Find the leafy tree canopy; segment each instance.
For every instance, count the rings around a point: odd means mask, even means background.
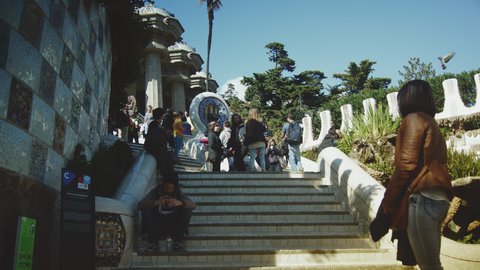
[[[284,45],[278,42],[274,42],[270,43],[265,46],[268,50],[267,54],[269,55],[269,61],[275,63],[275,68],[280,68],[281,70],[285,70],[291,72],[295,71],[295,61],[288,57],[288,52],[284,49]]]
[[[398,81],[398,85],[401,86],[410,80],[419,79],[425,80],[436,76],[435,71],[433,68],[432,63],[428,63],[421,62],[420,58],[414,57],[408,61],[408,65],[403,65],[403,72],[399,70],[399,75],[401,75],[402,79]]]
[[[319,71],[304,71],[298,74],[289,76],[284,75],[283,72],[293,72],[295,69],[295,61],[288,57],[288,53],[285,49],[283,44],[277,42],[273,42],[266,45],[269,61],[274,62],[274,67],[262,73],[255,73],[250,77],[244,77],[242,83],[248,87],[245,94],[245,98],[252,106],[260,109],[264,117],[268,117],[270,120],[268,124],[273,129],[278,129],[289,112],[296,112],[300,117],[305,113],[316,110],[325,99],[324,91],[322,80],[326,78],[323,72]]]
[[[358,93],[365,89],[379,89],[386,88],[391,82],[391,78],[369,78],[370,74],[374,71],[373,65],[377,63],[369,60],[362,60],[358,65],[354,62],[350,63],[347,70],[342,74],[333,74],[333,77],[341,80],[343,88],[338,88],[341,92],[345,92],[349,94]]]
[[[241,115],[246,115],[246,114],[248,110],[248,104],[247,104],[238,97],[238,94],[235,88],[234,84],[229,83],[227,86],[228,87],[224,94],[222,95],[225,100],[229,106],[229,109],[233,112],[237,113]]]

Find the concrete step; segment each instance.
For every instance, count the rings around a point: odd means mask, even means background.
[[[182,179],[181,177],[179,182],[182,188],[195,187],[202,186],[207,187],[216,186],[221,187],[225,186],[236,187],[253,187],[251,188],[268,186],[277,187],[281,186],[284,187],[290,187],[293,185],[298,186],[309,187],[313,189],[320,189],[325,186],[324,184],[324,180],[320,179],[273,179],[249,178],[232,178],[225,177],[221,178],[196,178]]]
[[[249,185],[242,186],[234,185],[235,186],[229,185],[194,185],[190,183],[182,183],[182,191],[188,194],[191,193],[226,193],[231,194],[240,193],[244,194],[265,193],[284,193],[307,194],[329,193],[333,193],[338,190],[327,185],[314,187],[311,185],[273,185],[275,184],[267,185],[258,185],[253,186]]]
[[[179,174],[179,178],[183,180],[198,179],[229,179],[233,181],[241,179],[254,179],[258,180],[267,179],[301,179],[316,180],[320,179],[320,173],[312,172],[302,172],[294,173],[284,172],[280,173],[264,172],[251,173],[247,172],[183,172]]]
[[[328,249],[308,249],[294,250],[290,249],[280,250],[275,249],[253,250],[239,250],[234,252],[222,249],[218,250],[193,251],[173,252],[163,252],[141,253],[133,256],[133,265],[132,269],[145,269],[152,266],[156,269],[195,269],[224,270],[228,269],[235,270],[248,269],[267,270],[279,270],[283,269],[287,270],[328,269],[334,269],[338,270],[343,269],[383,269],[387,270],[398,269],[408,269],[395,262],[395,255],[387,250],[366,248],[362,249],[351,248],[341,249]]]
[[[286,249],[314,249],[319,247],[331,249],[352,248],[374,248],[375,244],[370,239],[367,235],[363,234],[354,235],[350,233],[343,233],[317,232],[313,234],[297,234],[259,235],[255,234],[245,235],[225,235],[221,236],[217,235],[190,235],[186,237],[186,241],[187,249],[191,251],[196,251],[218,249],[223,249],[231,251],[244,250]]]
[[[257,202],[247,203],[216,203],[212,202],[208,203],[203,202],[197,203],[197,207],[194,211],[195,213],[216,212],[251,212],[255,213],[270,212],[277,212],[285,214],[294,211],[306,212],[307,211],[345,211],[347,206],[343,203],[334,201],[332,202],[323,202],[316,204],[309,202],[302,203],[302,202],[295,203],[291,202],[279,203],[281,202],[269,203],[268,202],[262,203]]]
[[[136,243],[136,252],[133,256],[132,269],[165,269],[226,270],[255,269],[259,270],[356,269],[405,269],[395,259],[395,253],[390,250],[378,249],[376,243],[372,242],[367,232],[365,224],[358,221],[356,215],[349,212],[337,187],[326,185],[319,173],[306,172],[298,173],[199,172],[200,164],[182,155],[175,168],[178,173],[182,190],[186,193],[199,205],[193,212],[186,241],[187,251],[164,251],[145,253],[138,246],[144,246],[141,241]]]
[[[356,221],[356,217],[345,211],[321,211],[291,212],[287,213],[283,212],[259,212],[261,211],[253,212],[221,212],[203,213],[194,211],[191,222],[200,223],[234,223],[232,222],[241,223],[270,223],[274,222],[279,223],[306,222],[316,222],[320,223],[324,221],[333,222],[343,221],[352,222]]]
[[[189,227],[189,234],[192,235],[243,235],[247,234],[270,235],[284,234],[286,235],[295,233],[306,234],[311,234],[317,232],[330,232],[338,234],[341,233],[365,233],[363,224],[361,224],[354,222],[326,222],[318,223],[314,222],[278,223],[224,223],[218,224],[200,223],[192,222]]]
[[[199,163],[192,159],[184,159],[180,157],[177,163],[177,165],[182,166],[192,166],[199,167],[203,166],[203,165]]]
[[[197,203],[210,202],[223,202],[227,203],[232,202],[239,202],[248,203],[253,202],[260,203],[264,202],[285,204],[298,202],[318,204],[324,202],[335,202],[339,200],[339,198],[336,194],[332,193],[305,194],[293,193],[260,193],[254,194],[232,193],[192,193],[187,195],[189,195],[191,199]]]

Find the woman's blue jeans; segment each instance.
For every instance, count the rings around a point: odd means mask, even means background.
[[[265,155],[265,149],[264,147],[260,147],[258,148],[252,149],[248,149],[248,153],[249,159],[248,168],[250,172],[255,172],[255,163],[257,155],[258,155],[260,163],[259,165],[262,171],[262,172],[266,172]]]
[[[294,172],[296,172],[303,171],[303,167],[301,161],[301,155],[300,144],[296,145],[293,145],[289,144],[288,147],[288,157],[291,171]]]
[[[177,159],[178,161],[180,151],[182,150],[184,145],[183,142],[183,137],[181,136],[176,136],[174,139],[174,144],[175,156]]]
[[[409,204],[407,234],[419,267],[423,270],[432,270],[443,269],[441,265],[440,258],[441,232],[441,226],[447,214],[449,207],[449,202],[442,200],[434,200],[424,196],[419,193],[415,193],[410,196]]]

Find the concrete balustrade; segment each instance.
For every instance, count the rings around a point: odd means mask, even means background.
[[[330,184],[339,187],[347,207],[350,211],[358,214],[358,219],[368,224],[375,218],[378,209],[381,203],[385,189],[382,185],[366,172],[356,163],[336,147],[328,147],[320,152],[317,161],[317,165],[321,175],[326,184]],[[390,231],[382,240],[378,242],[378,246],[383,248],[390,249],[395,247],[390,241]]]
[[[322,176],[326,182],[339,187],[345,198],[345,202],[351,211],[355,211],[359,214],[358,218],[369,224],[374,218],[383,198],[385,188],[369,175],[353,161],[341,151],[333,147],[329,147],[320,152],[317,162]],[[480,245],[476,244],[466,244],[454,241],[445,237],[442,237],[441,253],[440,258],[444,269],[460,269],[467,270],[480,269]],[[391,231],[378,242],[379,247],[387,249],[396,248],[396,244],[391,243]]]
[[[306,116],[302,118],[303,132],[302,137],[303,135],[303,144],[306,145],[311,144],[313,141],[313,132],[311,132],[313,127],[312,123],[312,119],[310,115],[307,114]]]
[[[441,113],[436,114],[435,118],[438,120],[464,115],[467,115],[471,113],[470,109],[466,107],[461,98],[459,90],[458,83],[457,79],[446,79],[442,84],[444,91],[445,98],[444,109]]]
[[[197,162],[201,164],[204,164],[206,159],[205,158],[205,154],[206,150],[204,144],[200,142],[200,138],[204,137],[204,135],[202,134],[198,134],[194,137],[190,136],[188,137],[184,136],[184,152],[188,153],[188,156],[193,159]]]
[[[390,115],[391,115],[394,120],[399,117],[400,117],[397,99],[398,92],[394,92],[387,94],[387,101]]]
[[[304,136],[303,138],[304,140],[300,147],[301,151],[306,151],[314,149],[318,147],[328,132],[328,131],[331,127],[332,126],[331,115],[330,111],[326,110],[325,111],[321,111],[319,114],[321,121],[321,130],[319,135],[317,139],[313,141],[312,140],[308,141],[305,141],[305,136],[306,132],[308,134],[307,138],[313,138],[313,132],[312,127],[311,125],[304,127]],[[308,114],[305,118],[310,118],[309,120],[305,120],[306,122],[310,122],[311,124],[311,118]]]
[[[480,114],[480,74],[475,74],[474,77],[476,88],[476,104],[467,108],[461,98],[457,79],[454,78],[443,81],[442,85],[444,90],[445,100],[444,110],[434,116],[437,121],[447,120],[464,119]],[[304,129],[304,142],[301,147],[302,151],[312,150],[318,147],[331,126],[330,112],[327,110],[319,113],[322,120],[321,125],[322,125],[320,134],[317,140],[313,141],[309,141],[308,138],[312,137],[313,128]],[[352,120],[353,116],[351,104],[345,104],[340,107],[342,115],[342,121],[340,131],[345,132],[352,127]],[[386,95],[389,109],[389,112],[393,119],[399,117],[398,105],[397,98],[398,92],[393,92]],[[372,98],[368,98],[362,101],[363,107],[363,113],[366,119],[370,110],[376,111],[376,100]],[[304,121],[312,123],[311,122],[310,116],[306,114]],[[469,149],[471,145],[469,143],[467,146],[460,149]],[[477,140],[466,139],[466,141],[472,142]]]
[[[136,230],[135,227],[137,217],[138,219],[137,203],[146,195],[148,191],[156,185],[157,176],[156,161],[152,155],[142,152],[138,158],[134,162],[127,174],[123,180],[121,185],[112,198],[108,198],[97,196],[95,199],[95,210],[97,214],[97,226],[102,217],[106,216],[109,221],[107,230],[113,242],[118,241],[118,239],[124,239],[124,242],[120,241],[117,245],[124,244],[123,249],[120,254],[109,254],[114,257],[119,256],[121,257],[117,266],[120,268],[125,268],[131,266],[134,239]],[[101,234],[102,229],[97,227],[97,234]],[[120,220],[116,221],[114,217],[120,216]]]
[[[380,205],[385,189],[382,185],[366,172],[357,164],[340,150],[334,147],[328,147],[320,152],[317,161],[321,175],[325,179],[325,183],[339,186],[344,193],[349,209],[358,210],[363,220],[369,222],[374,219],[377,210]]]
[[[362,105],[363,103],[364,113],[364,117],[365,121],[368,121],[369,114],[376,111],[376,100],[373,98],[368,98],[364,100],[363,99]]]
[[[340,126],[340,131],[343,132],[347,131],[347,130],[352,128],[352,122],[353,114],[352,105],[350,104],[345,104],[340,107],[341,111],[342,119],[341,128]]]
[[[477,91],[476,92],[476,102],[474,106],[472,108],[477,111],[480,111],[480,74],[475,74],[474,77],[474,79]]]

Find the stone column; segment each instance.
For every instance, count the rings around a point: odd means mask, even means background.
[[[158,52],[150,52],[146,54],[146,69],[145,74],[146,96],[146,100],[145,104],[146,106],[150,105],[154,108],[163,107],[163,98],[162,79],[161,56]]]
[[[186,107],[185,102],[185,87],[183,82],[179,80],[175,80],[172,84],[172,101],[173,109],[176,111],[184,112]]]

